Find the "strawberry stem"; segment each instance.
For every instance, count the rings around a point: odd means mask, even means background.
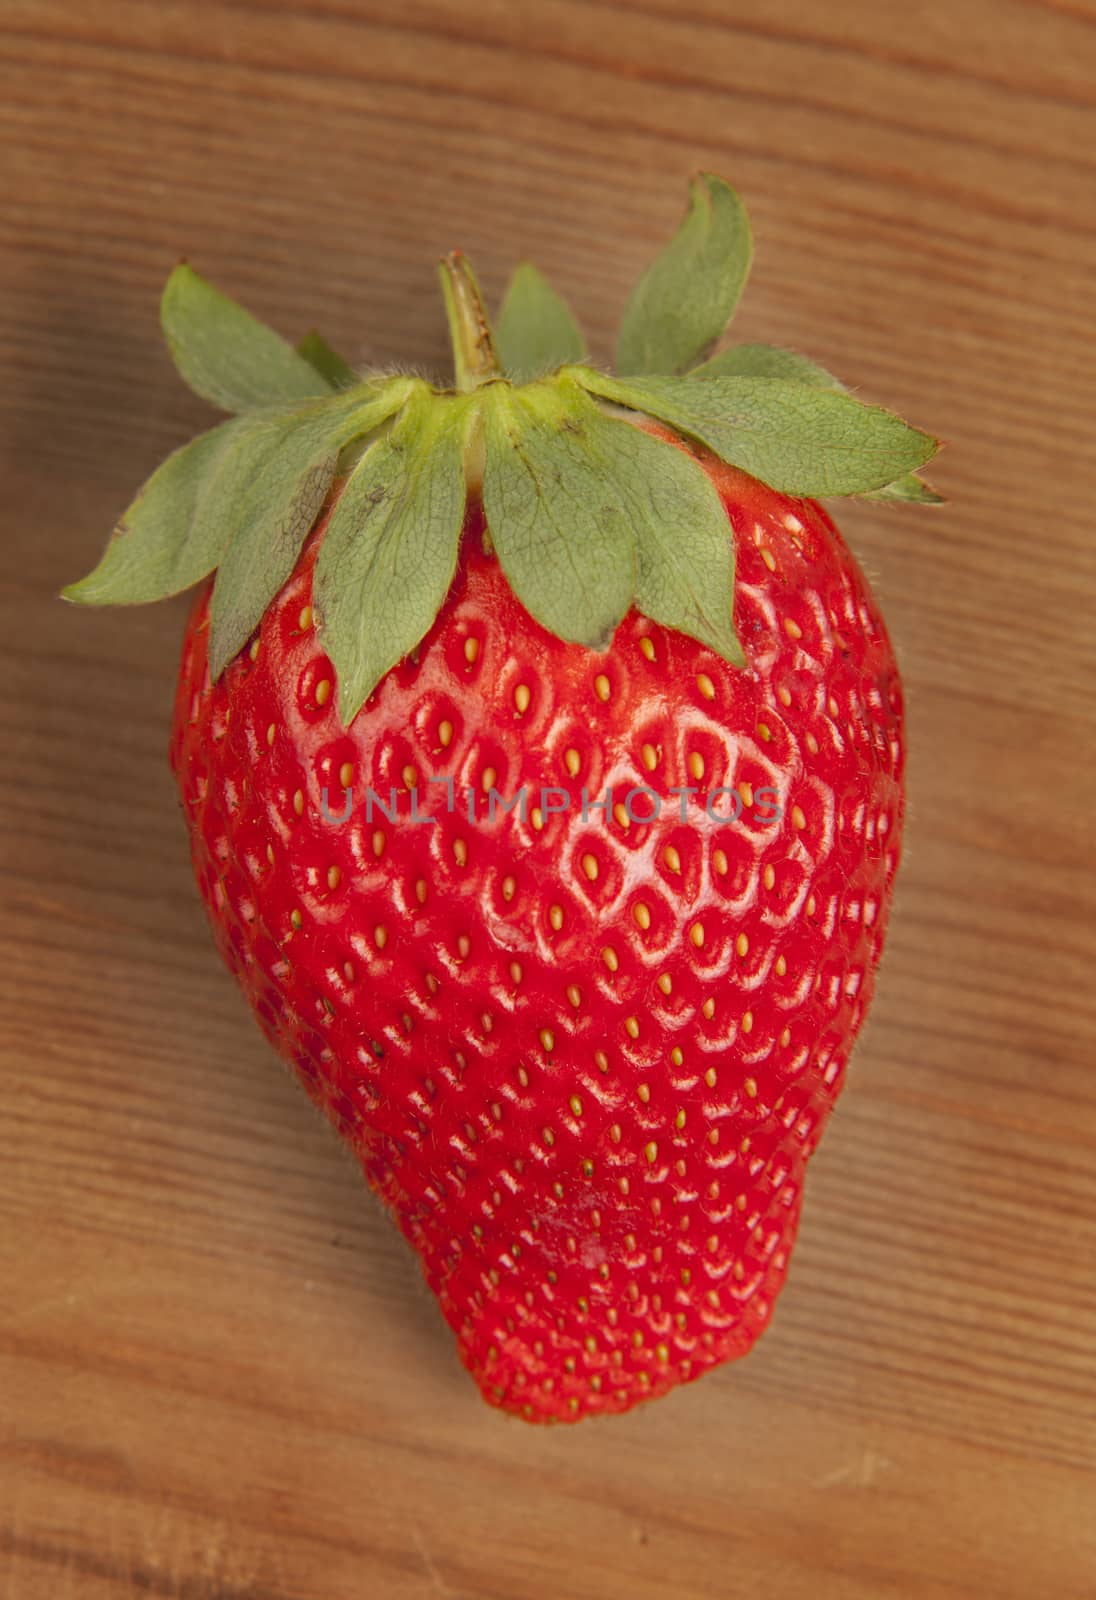
[[[470,263],[460,251],[454,251],[441,259],[439,270],[454,357],[457,392],[470,392],[482,384],[503,375],[494,348],[491,329],[480,290]]]

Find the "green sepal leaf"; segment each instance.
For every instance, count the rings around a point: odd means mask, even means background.
[[[224,411],[241,412],[281,404],[297,404],[332,393],[332,384],[287,341],[201,277],[185,262],[171,272],[161,299],[161,325],[174,361],[182,377],[195,392]]]
[[[818,388],[847,392],[845,385],[826,369],[797,352],[764,344],[745,344],[722,351],[688,375],[692,378],[706,379],[714,377],[766,377],[790,379]],[[864,498],[924,504],[943,504],[945,499],[913,472],[904,475],[882,488],[864,492]]]
[[[212,595],[209,654],[211,675],[217,678],[259,624],[265,609],[289,576],[334,480],[341,451],[353,440],[379,427],[404,403],[414,388],[426,389],[420,380],[396,379],[376,396],[352,392],[306,410],[255,418],[222,463],[204,504],[226,524],[227,536]]]
[[[845,386],[823,367],[795,351],[765,344],[756,343],[733,346],[719,352],[690,372],[689,377],[704,380],[720,377],[757,377],[778,378],[805,383],[812,387],[843,390]]]
[[[390,432],[367,448],[344,486],[326,530],[315,569],[314,598],[322,642],[337,670],[340,719],[348,726],[380,678],[419,643],[432,624],[450,588],[456,568],[466,497],[464,452],[470,405],[468,399],[429,400],[420,395],[410,401]]]
[[[488,527],[505,575],[525,608],[552,633],[595,650],[606,650],[618,623],[633,603],[649,618],[694,636],[737,664],[743,659],[732,625],[734,550],[726,515],[715,489],[687,452],[606,415],[584,397],[574,380],[492,393],[485,418],[486,452],[483,495]]]
[[[530,614],[558,637],[601,651],[607,648],[614,631],[633,599],[637,574],[635,536],[618,485],[609,479],[589,434],[601,419],[576,386],[545,383],[514,389],[500,384],[485,392],[483,505],[494,548],[511,587]]]
[[[524,263],[515,270],[503,301],[495,327],[495,348],[506,376],[517,382],[525,382],[544,375],[563,365],[585,360],[586,347],[583,335],[567,304],[532,264]]]
[[[627,499],[638,548],[638,570],[635,607],[651,620],[675,629],[712,648],[736,667],[746,665],[745,656],[733,626],[735,545],[725,508],[707,476],[685,449],[662,441],[627,423],[600,415],[594,434],[600,456],[614,468],[614,479]]]
[[[64,599],[87,605],[134,604],[148,603],[181,592],[208,575],[219,561],[227,539],[227,524],[217,515],[198,516],[223,459],[247,425],[239,418],[219,425],[171,454],[150,477],[118,522],[103,557],[90,574],[61,591]]]
[[[908,473],[880,489],[867,492],[863,498],[900,503],[911,503],[925,505],[937,505],[946,503],[945,498],[916,473]]]
[[[687,214],[672,240],[641,277],[625,307],[617,348],[617,370],[622,374],[679,373],[704,357],[720,338],[733,315],[748,275],[752,252],[752,237],[746,212],[735,190],[711,174],[699,174],[692,180]]]
[[[574,375],[592,393],[654,417],[711,449],[717,456],[783,493],[822,497],[861,493],[882,488],[925,463],[936,452],[938,442],[880,407],[865,405],[845,393],[779,378],[715,378],[710,380],[649,378],[621,381],[586,368],[575,368]]]
[[[297,342],[296,350],[334,390],[350,387],[360,381],[353,367],[333,349],[316,329],[312,329]]]

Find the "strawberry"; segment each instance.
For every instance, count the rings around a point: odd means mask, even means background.
[[[936,498],[917,475],[936,441],[848,395],[831,376],[794,353],[742,344],[705,359],[733,312],[750,262],[749,228],[735,192],[703,174],[678,233],[638,284],[624,314],[616,377],[589,364],[570,311],[532,268],[518,269],[493,338],[470,267],[455,254],[441,270],[458,371],[455,388],[353,372],[315,335],[294,349],[182,266],[168,280],[162,318],[177,364],[196,390],[237,414],[168,459],[132,504],[97,570],[65,594],[84,603],[138,602],[202,583],[185,635],[171,747],[198,883],[220,949],[269,1038],[349,1145],[410,1243],[484,1398],[533,1422],[624,1410],[747,1350],[767,1323],[789,1266],[808,1161],[839,1091],[874,985],[898,859],[903,812],[902,694],[891,645],[866,581],[817,497],[849,493],[927,502]]]

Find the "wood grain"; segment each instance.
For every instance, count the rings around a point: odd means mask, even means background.
[[[949,6],[603,0],[357,3],[5,0],[0,8],[0,362],[7,549],[0,626],[4,822],[0,1082],[7,1137],[0,1178],[0,1592],[17,1600],[520,1600],[710,1600],[772,1594],[784,1600],[1085,1600],[1096,1593],[1096,943],[1093,417],[1096,412],[1096,11],[1083,1],[969,0]],[[879,997],[845,1098],[816,1163],[798,1255],[771,1331],[749,1359],[632,1416],[570,1430],[532,1431],[482,1407],[404,1250],[257,1034],[212,952],[191,884],[164,755],[181,608],[79,616],[53,598],[89,561],[141,475],[207,417],[174,378],[155,324],[158,288],[180,254],[289,333],[314,323],[361,361],[445,363],[432,263],[454,243],[470,251],[492,296],[518,257],[531,256],[567,291],[602,356],[635,273],[676,222],[689,169],[722,171],[748,198],[759,244],[740,334],[802,348],[950,442],[935,475],[950,504],[934,514],[849,506],[841,522],[880,590],[905,669],[912,745],[909,845]]]

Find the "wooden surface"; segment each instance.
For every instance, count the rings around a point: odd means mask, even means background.
[[[1096,411],[1096,12],[1083,1],[960,0],[953,5],[649,0],[402,0],[401,5],[2,0],[0,348],[4,452],[2,1042],[0,1046],[0,1595],[18,1600],[703,1600],[771,1595],[783,1600],[1083,1600],[1096,1594],[1096,949],[1093,418]],[[137,481],[208,416],[175,379],[156,327],[158,288],[179,254],[290,334],[317,322],[356,359],[440,368],[446,356],[433,259],[455,243],[470,251],[492,296],[518,255],[534,257],[570,295],[601,355],[635,273],[676,223],[694,166],[726,174],[748,198],[759,248],[739,334],[799,347],[951,442],[935,476],[951,503],[937,514],[851,506],[840,517],[883,599],[907,678],[912,754],[908,850],[879,996],[838,1115],[815,1163],[798,1255],[771,1330],[748,1360],[620,1420],[535,1432],[482,1406],[406,1252],[250,1021],[211,948],[192,884],[164,752],[182,604],[124,614],[77,614],[52,596],[90,562]]]

